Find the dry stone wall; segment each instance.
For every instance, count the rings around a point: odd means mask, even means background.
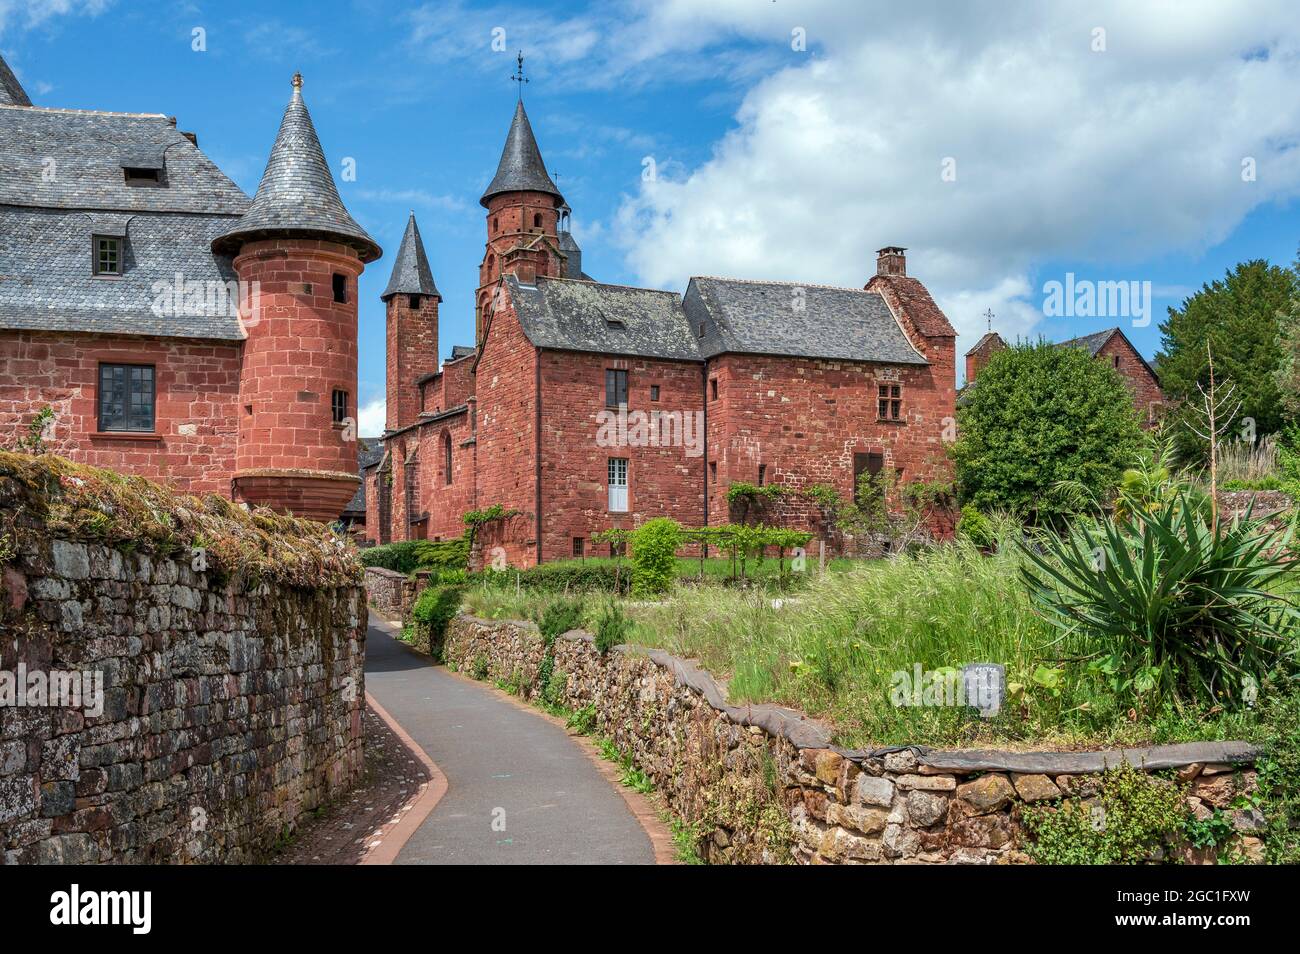
[[[177,497],[143,481],[130,483],[58,461],[39,465],[0,455],[0,643],[0,859],[5,863],[122,863],[243,862],[258,860],[308,812],[349,788],[363,772],[361,710],[364,701],[365,595],[355,557],[321,525],[240,511],[226,502]],[[92,532],[105,542],[74,539]]]
[[[651,779],[674,812],[697,829],[705,858],[716,863],[768,863],[1001,864],[1029,862],[1023,848],[1020,808],[1068,796],[1085,800],[1095,794],[1097,773],[1126,761],[1145,770],[1175,769],[1191,787],[1190,806],[1199,816],[1222,808],[1240,831],[1239,850],[1246,858],[1259,858],[1263,845],[1252,833],[1264,825],[1257,813],[1232,809],[1238,795],[1254,787],[1253,750],[1240,742],[1210,743],[1094,753],[941,752],[915,747],[867,752],[834,747],[825,729],[799,712],[772,705],[732,706],[710,676],[692,664],[660,651],[618,647],[602,657],[589,635],[576,630],[555,640],[550,690],[540,684],[547,649],[533,624],[460,616],[450,625],[444,651],[448,665],[518,686],[527,698],[546,691],[551,702],[575,710],[591,706],[599,734],[607,736]],[[1212,863],[1212,853],[1189,852],[1183,861]]]

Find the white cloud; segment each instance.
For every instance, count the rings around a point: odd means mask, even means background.
[[[377,437],[384,432],[386,421],[386,401],[385,397],[379,397],[361,406],[358,412],[358,437]]]
[[[0,0],[0,34],[4,34],[11,26],[22,30],[31,29],[40,26],[51,19],[69,14],[80,14],[95,16],[107,9],[113,0]]]
[[[1283,0],[1074,5],[1033,3],[862,6],[811,2],[792,12],[777,5],[718,0],[707,6],[674,1],[648,8],[639,26],[661,47],[694,49],[720,35],[787,43],[792,18],[806,29],[811,51],[752,87],[737,114],[737,127],[715,145],[712,158],[681,175],[664,174],[674,157],[658,155],[660,178],[625,200],[616,227],[630,264],[646,284],[680,289],[691,273],[780,278],[860,286],[874,271],[874,249],[890,243],[909,246],[908,272],[924,280],[970,346],[990,306],[1003,333],[1028,334],[1040,316],[1041,266],[1047,261],[1095,262],[1104,267],[1206,248],[1225,238],[1256,205],[1300,195],[1300,20]],[[1258,180],[1242,181],[1242,158],[1256,159]],[[940,164],[950,156],[956,163],[956,181],[942,181]],[[1106,52],[1092,51],[1093,29],[1106,29]]]

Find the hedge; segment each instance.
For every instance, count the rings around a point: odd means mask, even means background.
[[[364,566],[379,567],[408,575],[418,569],[465,569],[467,565],[469,545],[465,537],[444,541],[433,541],[421,540],[400,542],[369,548],[361,551],[361,561]]]

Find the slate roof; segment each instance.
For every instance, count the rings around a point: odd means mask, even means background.
[[[465,357],[472,356],[476,351],[476,347],[468,346],[454,345],[452,351],[450,360],[454,361]]]
[[[966,352],[967,357],[981,352],[987,346],[991,344],[1001,342],[1005,348],[1005,343],[998,333],[989,331],[985,333],[977,342],[973,347]]]
[[[197,213],[236,216],[243,214],[250,204],[247,196],[165,116],[159,114],[115,113],[29,107],[0,106],[0,204],[44,208]],[[128,185],[123,172],[123,160],[144,153],[164,162],[163,183]]]
[[[32,104],[26,92],[2,56],[0,56],[0,104],[24,107],[30,107]]]
[[[1132,344],[1118,326],[1104,330],[1057,343],[1057,347],[1079,347],[1087,349],[1092,357],[1096,357],[1102,348],[1117,334],[1129,345],[1155,381],[1160,379],[1150,364]]]
[[[272,236],[300,236],[322,238],[343,243],[356,249],[364,263],[382,256],[382,249],[351,217],[342,203],[301,92],[301,76],[295,73],[292,92],[257,192],[250,207],[236,226],[217,238],[212,248],[219,253],[233,253],[244,242]]]
[[[147,212],[118,215],[71,210],[0,206],[0,327],[9,329],[104,333],[238,340],[245,337],[235,311],[238,298],[230,296],[228,309],[219,298],[207,299],[207,289],[221,289],[237,279],[229,257],[212,255],[211,240],[236,220],[231,217]],[[124,272],[120,278],[100,278],[91,274],[91,234],[112,234],[119,223],[125,223]],[[176,306],[172,296],[155,290],[155,282],[174,284],[177,272],[188,282],[204,282],[205,300],[202,307]]]
[[[156,282],[174,283],[177,273],[207,290],[221,290],[236,279],[229,256],[213,255],[211,241],[234,224],[249,204],[248,197],[162,114],[117,113],[0,105],[0,328],[238,340],[244,337],[231,298],[175,308],[167,293],[154,290]],[[95,277],[90,261],[93,234],[124,237],[121,277]],[[159,184],[128,185],[122,166],[146,156],[163,166]]]
[[[873,291],[808,284],[697,277],[691,279],[684,300],[684,310],[705,357],[731,352],[921,365],[928,363],[911,344],[881,295]]]
[[[387,286],[380,297],[385,301],[397,294],[412,294],[436,296],[441,301],[441,296],[436,287],[413,211],[411,212]]]
[[[535,285],[525,285],[511,274],[506,280],[524,332],[535,347],[700,361],[701,354],[683,314],[681,296],[674,292],[554,278],[538,278]]]
[[[479,201],[485,208],[493,196],[506,192],[531,191],[550,194],[562,200],[561,194],[547,172],[522,101],[518,102],[496,173]]]
[[[361,483],[353,497],[344,509],[343,513],[356,513],[364,516],[366,509],[366,501],[364,471],[368,468],[378,464],[385,453],[382,438],[358,438],[358,472],[363,478]]]

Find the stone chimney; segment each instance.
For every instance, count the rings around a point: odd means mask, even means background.
[[[906,276],[906,264],[905,253],[906,249],[901,247],[888,246],[878,250],[877,269],[877,276]]]

